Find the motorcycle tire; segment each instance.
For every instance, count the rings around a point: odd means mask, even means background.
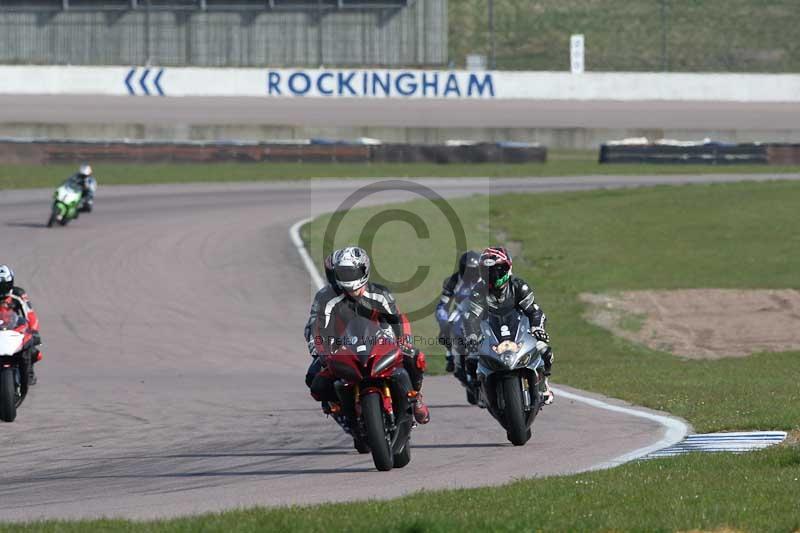
[[[7,422],[13,422],[16,417],[16,385],[14,377],[14,368],[4,368],[0,370],[0,420]]]
[[[402,468],[410,462],[411,458],[411,442],[409,438],[406,443],[401,452],[393,456],[393,464],[394,468]]]
[[[468,387],[464,390],[466,390],[466,396],[467,402],[471,405],[477,405],[478,403],[477,395],[475,393],[470,387]]]
[[[49,228],[53,226],[57,219],[58,215],[57,209],[53,209],[52,213],[51,214],[47,223],[47,227]]]
[[[393,465],[393,457],[390,444],[386,437],[383,411],[382,406],[382,399],[380,395],[376,393],[371,393],[362,397],[361,402],[362,415],[366,429],[367,439],[372,455],[375,466],[379,471],[388,471],[392,469]]]
[[[522,390],[518,377],[506,380],[503,384],[504,416],[506,421],[507,436],[509,441],[516,446],[524,445],[530,439],[530,433],[526,424],[526,418],[523,405]]]

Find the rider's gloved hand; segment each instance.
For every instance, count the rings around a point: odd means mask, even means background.
[[[531,334],[539,341],[549,344],[550,340],[549,334],[542,328],[538,327],[531,328]]]

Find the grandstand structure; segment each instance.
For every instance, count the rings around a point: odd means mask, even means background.
[[[415,0],[232,0],[65,0],[0,0],[0,10],[35,11],[111,11],[145,9],[158,10],[190,10],[233,11],[289,9],[289,10],[304,9],[397,9],[407,6]]]
[[[0,63],[7,64],[211,66],[226,67],[341,66],[436,67],[448,62],[447,0],[68,0],[0,0]]]

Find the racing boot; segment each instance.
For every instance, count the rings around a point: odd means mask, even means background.
[[[413,409],[414,417],[417,423],[422,425],[427,424],[430,420],[430,416],[429,409],[425,403],[423,402],[421,393],[417,392],[414,400]]]
[[[545,376],[544,381],[545,390],[542,394],[544,399],[544,405],[551,405],[554,400],[554,394],[550,386],[549,381],[549,377]]]
[[[361,436],[357,433],[353,433],[354,448],[357,450],[359,454],[365,454],[371,451],[369,446],[366,440]]]
[[[549,383],[549,377],[551,374],[551,370],[554,357],[552,348],[548,347],[548,348],[543,357],[544,361],[544,376],[545,392],[543,393],[544,399],[544,405],[551,405],[554,400],[554,395]]]
[[[454,359],[453,355],[447,355],[446,358],[446,369],[445,367],[446,372],[451,373],[455,371]]]

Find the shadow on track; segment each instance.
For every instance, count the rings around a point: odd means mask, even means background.
[[[341,468],[279,469],[268,469],[244,471],[229,471],[225,470],[215,471],[182,472],[149,474],[145,473],[137,474],[93,474],[59,475],[19,479],[16,483],[45,482],[75,480],[84,479],[88,480],[111,479],[173,479],[225,477],[254,477],[337,474],[375,472],[375,468],[359,467],[343,467]]]
[[[19,222],[6,222],[5,225],[9,227],[33,228],[45,228],[47,227],[46,223]]]

